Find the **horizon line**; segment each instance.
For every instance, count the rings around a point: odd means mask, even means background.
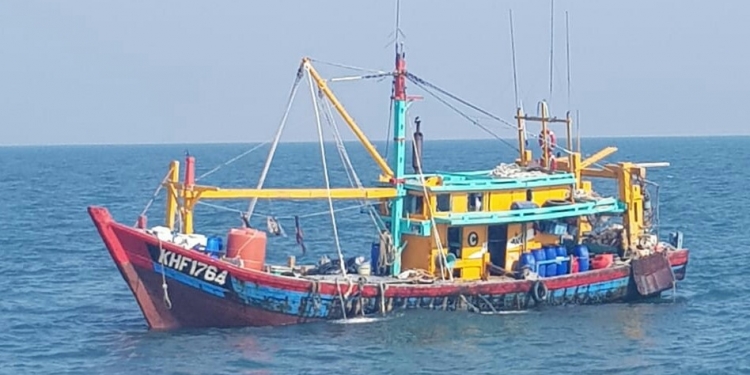
[[[168,142],[149,142],[117,143],[64,143],[42,144],[0,144],[0,148],[46,147],[71,147],[78,146],[82,147],[91,146],[156,146],[161,145],[168,146],[191,145],[248,145],[255,144],[270,143],[270,141],[251,141],[243,142],[239,141],[187,142]],[[650,138],[714,138],[737,137],[750,137],[750,134],[731,134],[709,135],[682,134],[678,135],[608,135],[581,136],[580,139],[627,139]],[[436,138],[429,141],[451,142],[470,141],[494,141],[498,138]],[[316,143],[320,141],[316,140],[288,140],[286,141],[279,141],[280,144],[295,144]],[[370,142],[386,142],[388,139],[370,139]],[[344,143],[362,143],[357,139],[344,141]],[[502,140],[511,140],[516,141],[517,137],[511,137],[507,138],[503,137]],[[336,140],[324,140],[324,143],[332,143]],[[558,139],[566,139],[564,136]]]

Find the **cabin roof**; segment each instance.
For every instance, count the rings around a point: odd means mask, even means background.
[[[569,185],[577,183],[575,177],[572,173],[562,172],[549,173],[540,171],[526,171],[518,169],[509,173],[503,173],[497,169],[491,170],[460,172],[439,172],[423,175],[426,184],[422,183],[419,175],[413,174],[405,175],[405,189],[413,191],[422,191],[426,188],[430,192],[439,193],[462,192],[482,192],[523,189]],[[442,181],[438,186],[429,181],[436,178]]]

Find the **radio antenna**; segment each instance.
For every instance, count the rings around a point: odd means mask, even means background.
[[[514,37],[514,33],[513,20],[512,9],[509,9],[510,31],[511,42],[512,56],[513,78],[514,82],[514,86],[515,102],[516,108],[519,108],[520,106],[518,95],[518,82],[517,78],[516,57]]]
[[[567,106],[570,110],[571,102],[571,82],[570,59],[570,43],[569,30],[568,13],[566,10],[565,14],[566,28],[566,47],[567,83]]]
[[[553,62],[554,40],[554,0],[550,0],[550,55],[549,88],[549,96],[548,101],[550,101],[552,96],[553,86]]]

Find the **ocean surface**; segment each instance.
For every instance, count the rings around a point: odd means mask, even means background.
[[[670,167],[650,170],[649,179],[660,184],[662,236],[673,230],[682,230],[691,255],[686,281],[679,283],[675,299],[668,292],[660,302],[548,308],[534,312],[499,315],[410,311],[386,319],[347,324],[325,323],[273,328],[206,329],[150,333],[135,301],[107,253],[87,213],[87,205],[106,205],[117,220],[132,224],[151,198],[172,159],[183,159],[186,150],[197,157],[199,177],[254,146],[241,144],[219,145],[12,147],[0,149],[0,374],[138,374],[377,374],[382,373],[425,374],[454,372],[464,374],[729,374],[750,373],[750,285],[748,281],[750,209],[750,137],[718,137],[714,138],[659,138],[583,139],[585,154],[611,144],[620,150],[607,161],[670,162]],[[337,256],[327,201],[309,202],[259,201],[255,212],[276,217],[291,236],[272,239],[268,251],[269,261],[282,262],[291,254],[300,262],[316,262],[321,255]],[[513,149],[498,141],[431,141],[425,143],[425,170],[488,169],[513,159]],[[281,144],[267,180],[267,186],[325,186],[319,147],[316,143]],[[336,202],[336,220],[343,253],[368,255],[375,231],[368,218],[351,202]],[[203,184],[255,186],[268,145],[200,179]],[[223,235],[228,227],[240,225],[238,210],[247,209],[248,201],[219,202],[197,208],[196,231]],[[358,143],[346,144],[359,178],[367,185],[376,180],[378,169]],[[347,177],[333,143],[325,148],[332,186],[348,186]],[[301,215],[308,251],[304,258],[294,240],[292,215]],[[150,227],[162,223],[163,205],[160,199],[148,210]],[[266,218],[253,218],[259,225]]]

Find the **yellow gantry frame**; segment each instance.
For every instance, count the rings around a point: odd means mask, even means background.
[[[177,193],[171,184],[179,182],[179,167],[180,163],[177,161],[171,161],[170,167],[165,185],[167,189],[166,212],[166,218],[165,223],[168,228],[174,229],[175,220],[175,216],[177,212],[178,204],[178,195]]]
[[[393,172],[387,162],[377,151],[369,140],[357,125],[353,119],[344,108],[340,102],[328,87],[326,82],[312,66],[309,58],[304,58],[302,62],[318,86],[320,90],[331,102],[349,127],[381,169],[384,174],[389,177],[393,176]]]
[[[175,215],[178,207],[179,197],[182,203],[180,210],[183,227],[180,228],[182,233],[189,234],[193,232],[193,210],[198,201],[202,199],[220,200],[257,198],[258,199],[326,199],[355,200],[373,200],[394,198],[398,196],[396,189],[390,188],[358,188],[310,189],[305,188],[291,189],[223,189],[218,187],[197,185],[191,186],[185,186],[179,180],[179,174],[173,173],[165,184],[167,191],[166,224],[170,229],[174,229]],[[174,160],[171,165],[179,165]]]
[[[297,189],[222,189],[217,187],[196,185],[187,186],[179,181],[179,161],[171,161],[170,170],[164,185],[167,189],[166,216],[165,225],[171,229],[175,230],[175,219],[179,209],[182,220],[182,228],[178,228],[182,233],[189,234],[193,232],[193,209],[200,199],[283,199],[339,199],[360,200],[364,199],[373,200],[394,198],[398,196],[397,190],[392,188],[371,188]],[[393,176],[393,172],[384,158],[380,155],[372,144],[330,89],[325,81],[312,66],[310,58],[303,58],[302,63],[313,79],[321,92],[328,98],[349,127],[381,169],[384,175],[388,177]]]

